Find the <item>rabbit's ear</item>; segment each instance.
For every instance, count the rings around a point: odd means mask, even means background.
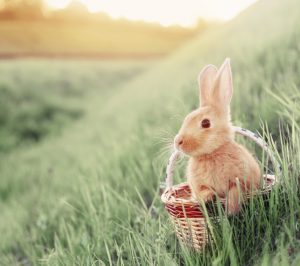
[[[217,75],[214,86],[211,101],[216,105],[224,110],[229,110],[229,107],[231,100],[233,92],[232,75],[230,63],[230,59],[228,57],[224,62],[222,66],[220,68]]]
[[[199,96],[200,106],[205,106],[209,104],[211,93],[217,74],[217,68],[213,65],[207,65],[200,73],[198,76]]]

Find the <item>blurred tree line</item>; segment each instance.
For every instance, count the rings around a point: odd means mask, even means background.
[[[91,22],[97,21],[110,20],[110,17],[105,13],[100,12],[92,14],[88,12],[87,8],[83,4],[78,1],[74,0],[64,9],[50,10],[45,4],[43,0],[0,0],[0,20],[38,20],[65,21],[93,21]]]
[[[41,0],[0,0],[0,5],[1,9],[0,14],[0,19],[22,19],[26,18],[35,19],[39,19],[44,17],[44,2]]]
[[[51,10],[48,8],[43,0],[0,0],[0,20],[40,20],[61,21],[68,21],[73,23],[75,22],[79,23],[84,22],[99,22],[112,23],[112,18],[104,12],[90,13],[85,5],[76,0],[71,1],[71,3],[64,9]],[[124,19],[119,19],[117,24],[121,23],[124,25],[132,26],[133,25],[140,25],[142,28],[146,25],[152,27],[157,27],[160,25],[153,23],[138,22],[131,21]],[[199,18],[194,30],[199,32],[206,28],[208,24],[212,25],[215,24],[211,22],[207,23],[204,19]],[[178,31],[181,27],[176,26],[172,26],[172,28],[177,28]]]

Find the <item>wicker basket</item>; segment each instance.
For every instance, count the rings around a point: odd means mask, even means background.
[[[202,251],[203,249],[209,241],[208,225],[204,214],[199,203],[196,199],[191,197],[191,192],[190,188],[186,182],[177,185],[173,185],[173,174],[176,162],[180,154],[177,150],[170,157],[166,172],[166,181],[161,188],[165,191],[161,194],[161,199],[165,205],[165,207],[175,228],[175,232],[181,243],[198,251]],[[255,134],[248,130],[238,127],[234,127],[235,132],[249,138],[261,147],[262,147],[273,164],[276,173],[280,173],[280,166],[265,142]],[[268,194],[279,179],[274,176],[266,174],[264,177],[264,181],[262,189],[257,193],[262,194]],[[219,200],[224,207],[226,201],[224,198]],[[211,219],[218,220],[218,217],[209,215]],[[250,195],[246,195],[247,199],[251,197]]]

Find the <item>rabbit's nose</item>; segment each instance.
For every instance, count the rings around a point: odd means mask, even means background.
[[[176,135],[175,139],[174,140],[175,147],[177,147],[177,148],[181,146],[184,142],[183,137],[180,135]]]

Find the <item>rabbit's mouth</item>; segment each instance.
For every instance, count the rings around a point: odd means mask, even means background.
[[[176,136],[175,140],[174,141],[174,145],[175,149],[189,156],[195,156],[199,148],[199,143],[195,138],[189,137],[190,138],[180,136]]]

